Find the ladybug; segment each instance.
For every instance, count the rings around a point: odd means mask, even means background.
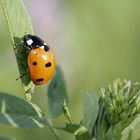
[[[28,35],[23,36],[23,46],[25,46],[28,50],[28,54],[27,59],[28,69],[31,79],[36,85],[40,85],[45,83],[49,81],[53,75],[55,70],[56,66],[54,55],[51,50],[47,43],[45,42],[37,36],[35,35],[26,34]]]

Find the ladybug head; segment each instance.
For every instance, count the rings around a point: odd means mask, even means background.
[[[40,47],[45,45],[44,41],[38,37],[34,35],[26,34],[28,35],[23,36],[23,40],[24,44],[27,49],[32,49]]]

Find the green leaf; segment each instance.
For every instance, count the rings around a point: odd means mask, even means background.
[[[66,124],[65,128],[61,129],[66,131],[73,134],[81,125],[79,124],[72,124],[66,123]]]
[[[27,54],[25,50],[18,44],[22,44],[22,37],[26,34],[24,33],[31,34],[32,34],[32,27],[29,18],[27,14],[27,12],[21,0],[0,0],[0,2],[2,5],[3,9],[3,13],[6,19],[6,20],[10,34],[11,40],[16,57],[19,69],[20,75],[21,75],[27,71]],[[28,73],[22,78],[21,78],[24,89],[26,93],[32,93],[34,88],[34,84],[32,83]],[[22,54],[18,52],[22,50]]]
[[[65,128],[62,130],[64,130],[75,135],[76,139],[77,140],[91,140],[89,133],[86,127],[82,126],[83,125],[73,124],[66,124]]]
[[[129,126],[128,124],[128,128],[127,126],[122,132],[122,136],[121,140],[138,140],[140,137],[140,114],[138,115],[137,116],[132,122]]]
[[[57,66],[55,75],[54,76],[49,85],[47,94],[48,96],[48,108],[50,116],[51,117],[56,117],[63,113],[63,106],[65,102],[65,105],[68,104],[68,95],[65,82],[63,74],[60,67]]]
[[[48,119],[44,118],[43,114],[39,108],[34,104],[25,100],[19,98],[12,95],[7,94],[2,92],[0,92],[0,122],[15,127],[33,128],[43,127],[47,124],[47,120]]]
[[[97,138],[95,139],[101,139],[102,140],[106,139],[106,135],[108,130],[110,126],[108,121],[107,118],[105,108],[103,102],[103,101],[100,97],[99,102],[99,111],[96,122],[95,122],[92,135],[95,137]]]
[[[87,92],[86,96],[86,100],[84,106],[82,121],[82,125],[84,125],[88,130],[90,134],[91,134],[96,120],[98,115],[99,109],[99,96],[94,93],[93,91],[88,91],[90,92]]]

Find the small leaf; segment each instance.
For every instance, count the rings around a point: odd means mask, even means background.
[[[82,125],[84,125],[88,130],[90,134],[91,134],[96,120],[98,115],[99,109],[99,96],[94,93],[91,91],[86,94],[87,95],[86,100],[84,105],[83,116],[82,121]]]
[[[7,124],[11,126],[16,127],[33,128],[44,127],[45,124],[47,124],[47,120],[48,119],[44,118],[43,114],[39,108],[34,104],[27,101],[19,98],[12,95],[7,94],[2,92],[0,92],[0,122],[3,123]]]
[[[55,75],[54,76],[49,85],[48,90],[48,94],[47,92],[48,98],[48,107],[49,113],[51,117],[56,117],[63,113],[63,107],[64,103],[67,104],[68,104],[68,95],[65,82],[63,74],[60,67],[57,66]]]
[[[28,33],[32,34],[32,27],[29,19],[25,8],[21,0],[0,0],[0,2],[2,5],[3,9],[3,13],[6,19],[7,23],[11,38],[11,42],[13,46],[13,47],[16,57],[19,69],[20,75],[21,75],[26,72],[27,72],[27,54],[25,50],[19,45],[23,43],[22,41],[22,37],[26,34],[24,33],[30,34]],[[22,82],[25,92],[30,93],[32,93],[34,88],[34,84],[32,83],[28,73],[22,78],[21,77]],[[22,54],[18,52],[22,49]]]
[[[64,129],[62,129],[68,132],[73,134],[80,126],[80,124],[72,124],[66,123],[66,125]]]
[[[77,140],[91,140],[89,133],[86,127],[82,126],[83,125],[73,124],[66,124],[65,128],[62,130],[64,130],[75,135],[76,139]]]

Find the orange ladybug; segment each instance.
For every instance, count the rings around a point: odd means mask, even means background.
[[[40,85],[45,83],[49,81],[53,75],[55,70],[56,66],[54,55],[51,50],[49,46],[48,46],[46,42],[45,42],[37,36],[28,34],[23,37],[23,43],[25,47],[29,50],[28,57],[28,61],[27,59],[28,65],[28,67],[31,79],[36,85]]]

